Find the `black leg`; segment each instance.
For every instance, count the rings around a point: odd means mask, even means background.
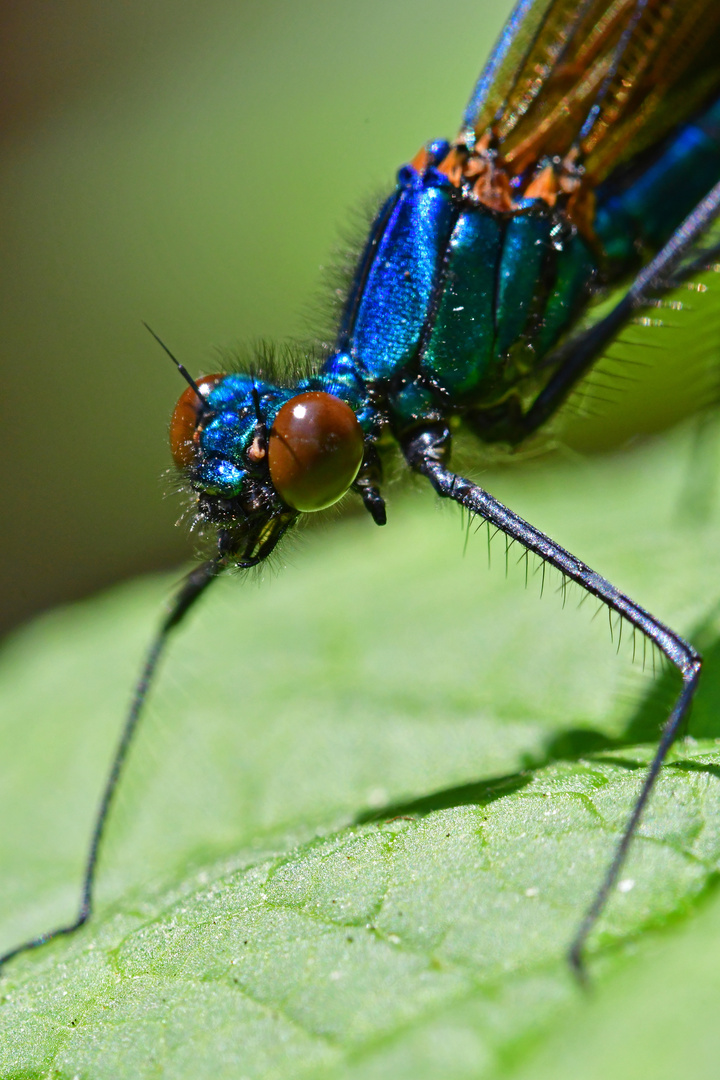
[[[404,448],[409,465],[429,480],[439,495],[451,499],[472,513],[481,517],[510,538],[519,542],[527,551],[535,553],[642,632],[678,670],[682,679],[682,688],[662,731],[661,738],[632,813],[626,825],[608,870],[581,924],[569,950],[569,960],[579,979],[584,977],[583,949],[588,936],[605,905],[618,876],[663,762],[686,716],[698,682],[702,658],[691,645],[578,559],[519,517],[477,485],[451,472],[443,462],[449,443],[448,431],[439,425],[409,438]]]
[[[186,578],[148,651],[131,703],[97,812],[89,846],[78,914],[72,922],[44,933],[0,955],[0,967],[18,954],[34,949],[57,937],[71,934],[87,922],[92,912],[93,894],[99,851],[110,808],[133,737],[159,661],[170,634],[181,622],[187,613],[225,566],[227,557],[221,553],[218,557],[197,567]]]

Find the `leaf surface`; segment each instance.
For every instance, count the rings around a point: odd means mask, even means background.
[[[147,1077],[491,1078],[573,1066],[573,1075],[670,1076],[661,1038],[648,1046],[630,1021],[640,993],[658,996],[661,1018],[670,1001],[658,975],[665,961],[685,972],[692,954],[704,972],[720,931],[714,887],[720,859],[719,511],[711,482],[692,514],[683,501],[695,464],[692,433],[684,432],[614,459],[485,474],[483,484],[703,648],[708,664],[690,730],[664,770],[616,893],[591,943],[595,998],[582,996],[568,973],[563,954],[607,864],[676,686],[672,672],[653,676],[650,652],[643,672],[641,642],[614,626],[549,573],[533,565],[495,539],[488,572],[484,529],[465,542],[458,514],[420,493],[394,497],[385,531],[361,517],[310,532],[285,556],[290,565],[263,580],[223,582],[173,642],[131,755],[102,855],[97,915],[85,930],[9,963],[0,983],[0,1074],[4,1077]],[[39,621],[7,644],[2,667],[2,740],[0,945],[7,947],[72,915],[92,815],[132,681],[167,581],[128,586]]]

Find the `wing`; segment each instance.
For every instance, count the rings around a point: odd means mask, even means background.
[[[720,404],[720,222],[716,222],[695,249],[690,251],[683,263],[697,266],[682,284],[636,315],[607,346],[591,370],[556,416],[563,440],[582,451],[620,444],[630,438],[662,430],[688,415],[716,410]],[[624,291],[621,287],[588,311],[583,321],[587,327],[612,308]],[[713,447],[712,458],[717,465],[717,450]]]
[[[527,177],[542,160],[571,156],[583,164],[586,184],[596,185],[618,166],[635,157],[696,111],[720,86],[720,2],[712,0],[519,0],[475,89],[464,118],[460,141],[473,143],[483,139],[494,148],[508,177]]]

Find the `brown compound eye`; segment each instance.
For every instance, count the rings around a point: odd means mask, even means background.
[[[277,414],[269,435],[268,460],[271,480],[280,497],[290,506],[305,512],[321,510],[335,503],[345,494],[356,477],[363,459],[364,439],[361,427],[352,409],[343,400],[324,392],[314,391],[297,395],[284,404]]]
[[[200,404],[193,388],[188,386],[179,399],[172,414],[169,436],[171,452],[175,463],[182,468],[187,468],[194,464],[194,438],[201,410]],[[221,374],[210,374],[197,379],[197,386],[202,390],[207,386],[208,392],[225,376]]]

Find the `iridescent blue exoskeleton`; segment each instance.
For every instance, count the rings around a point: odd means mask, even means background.
[[[178,364],[189,385],[176,406],[171,429],[172,453],[194,494],[198,521],[217,528],[217,553],[188,576],[150,650],[96,819],[78,917],[72,924],[44,934],[6,954],[0,961],[81,926],[90,916],[97,854],[109,806],[164,642],[205,589],[227,567],[249,568],[266,558],[301,515],[328,507],[353,490],[378,524],[385,524],[381,464],[386,445],[398,444],[410,469],[428,479],[437,493],[477,515],[564,574],[651,640],[680,672],[682,687],[611,865],[570,947],[571,962],[581,973],[583,945],[614,884],[659,770],[689,707],[700,673],[701,657],[688,643],[575,557],[450,467],[451,430],[460,422],[482,441],[518,445],[546,423],[628,320],[719,254],[701,241],[720,209],[720,3],[708,0],[519,0],[475,89],[456,140],[430,142],[398,173],[397,183],[373,222],[347,297],[333,350],[317,368],[291,385],[277,385],[258,374],[213,374],[196,381]],[[599,289],[626,283],[621,298],[605,317],[578,321]]]

